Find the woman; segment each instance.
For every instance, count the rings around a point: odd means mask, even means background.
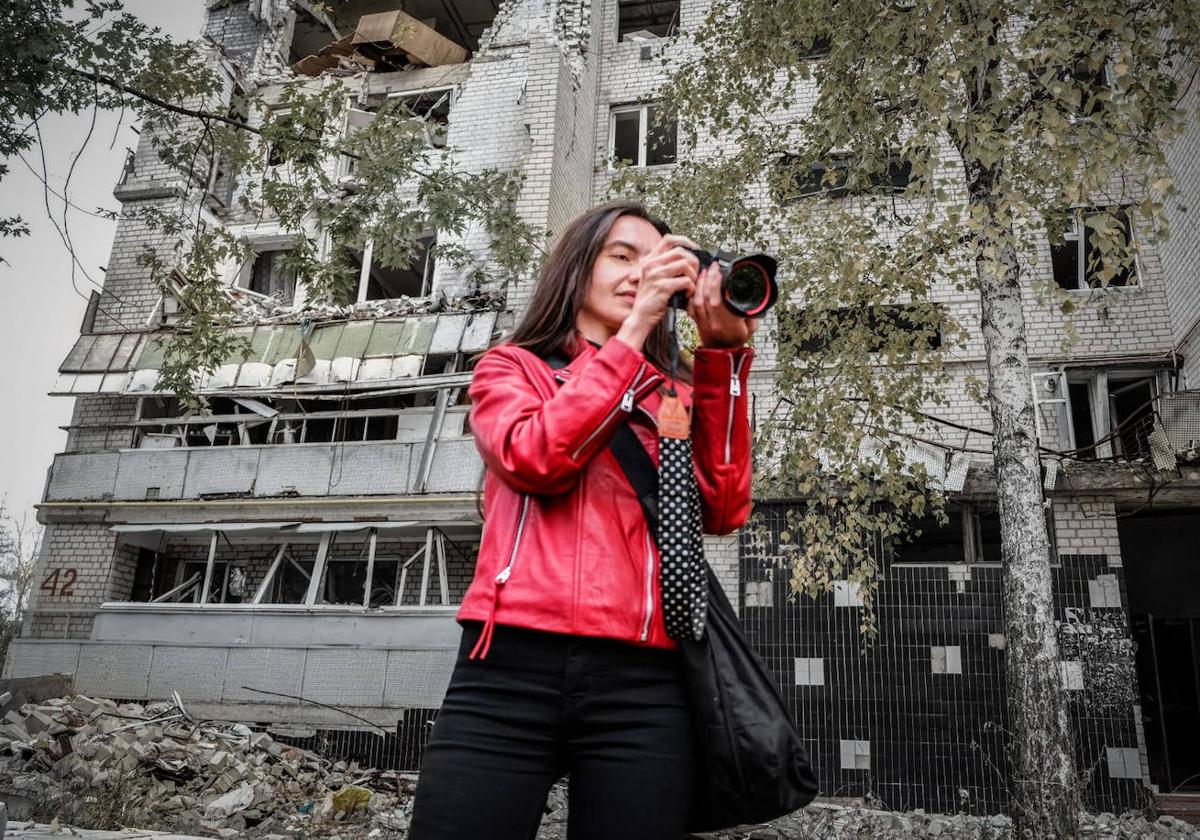
[[[665,633],[659,596],[656,546],[635,492],[608,446],[619,424],[628,423],[656,463],[659,455],[655,422],[668,367],[669,335],[664,319],[672,294],[684,292],[701,338],[692,369],[682,369],[678,393],[692,411],[692,435],[705,532],[727,534],[744,524],[750,509],[750,434],[746,410],[746,387],[755,322],[733,315],[721,302],[719,270],[699,271],[690,240],[674,235],[637,204],[622,201],[593,209],[568,225],[541,273],[527,314],[508,340],[482,356],[473,376],[471,426],[487,469],[484,488],[484,530],[474,578],[458,615],[464,629],[459,659],[424,757],[410,836],[414,840],[527,840],[535,835],[550,785],[568,773],[570,840],[661,840],[682,837],[691,804],[697,753],[676,645]]]

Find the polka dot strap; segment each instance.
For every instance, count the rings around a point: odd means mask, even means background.
[[[660,438],[658,544],[660,552],[660,592],[666,631],[672,638],[698,641],[703,637],[707,612],[707,587],[699,496],[694,470],[691,438],[664,437]]]

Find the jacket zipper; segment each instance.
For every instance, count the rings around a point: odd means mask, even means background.
[[[730,400],[725,441],[725,453],[724,463],[728,464],[731,460],[731,442],[735,408],[737,398],[743,394],[740,379],[740,374],[744,361],[744,357],[738,359],[733,365],[730,383]]]
[[[521,509],[509,561],[505,568],[496,576],[495,583],[499,586],[504,585],[511,575],[517,556],[526,519],[529,502],[528,494],[523,494]]]
[[[654,557],[649,528],[647,528],[645,541],[646,545],[646,577],[645,584],[646,588],[645,613],[641,631],[640,640],[644,642],[647,641],[650,624],[653,613],[653,589]]]
[[[608,413],[603,420],[588,436],[572,455],[573,460],[578,460],[580,455],[588,446],[609,424],[614,417],[620,412],[631,413],[634,407],[637,391],[641,378],[647,367],[644,361],[640,366],[633,382],[623,395],[619,404]]]

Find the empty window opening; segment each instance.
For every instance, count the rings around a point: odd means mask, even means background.
[[[611,114],[610,137],[610,155],[614,163],[643,167],[673,164],[677,161],[677,122],[674,117],[667,117],[657,104],[615,107]]]
[[[316,56],[335,42],[341,37],[331,20],[312,4],[302,1],[293,4],[296,13],[289,53],[288,64],[294,64],[310,56]]]
[[[130,599],[136,602],[150,602],[164,595],[177,585],[178,559],[148,548],[140,547],[137,554]]]
[[[1114,77],[1111,72],[1106,53],[1102,52],[1092,56],[1084,56],[1069,64],[1039,68],[1030,71],[1031,83],[1043,92],[1045,98],[1050,101],[1073,122],[1100,114],[1112,97]]]
[[[1127,381],[1114,381],[1110,376],[1109,385],[1110,413],[1113,421],[1115,437],[1114,442],[1117,456],[1129,460],[1150,457],[1149,435],[1153,430],[1155,416],[1154,406],[1157,393],[1157,383],[1154,378],[1148,377]]]
[[[460,354],[456,353],[449,353],[445,354],[434,354],[428,355],[425,359],[422,372],[423,375],[438,375],[455,372],[458,368],[458,359]]]
[[[412,93],[395,93],[372,96],[364,103],[356,103],[347,109],[346,136],[350,139],[370,125],[381,108],[399,109],[401,116],[407,116],[412,127],[422,133],[426,144],[432,148],[443,148],[446,144],[449,119],[456,91],[452,88],[438,88]],[[344,172],[353,173],[358,166],[358,159],[350,155],[345,155]],[[355,149],[355,155],[371,155],[371,148],[360,148]]]
[[[907,543],[896,543],[889,547],[892,562],[940,565],[947,564],[997,564],[1001,562],[1000,525],[997,511],[972,504],[948,508],[945,512],[949,520],[943,526],[932,517],[925,517],[914,524],[914,529],[919,530],[919,535]]]
[[[1082,459],[1109,458],[1132,460],[1150,457],[1149,435],[1153,431],[1156,415],[1155,407],[1159,391],[1157,377],[1152,375],[1116,375],[1110,373],[1083,377],[1073,376],[1068,385],[1074,457]]]
[[[839,308],[822,311],[819,324],[805,324],[805,335],[797,335],[797,324],[794,319],[780,318],[780,337],[783,342],[794,344],[800,352],[811,353],[827,351],[838,341],[852,333],[863,331],[865,346],[868,352],[877,353],[892,347],[915,349],[923,345],[924,349],[935,350],[942,346],[942,336],[937,311],[930,313],[923,308],[905,304],[894,304],[855,308]]]
[[[296,277],[296,269],[289,263],[287,250],[270,250],[257,253],[252,265],[247,288],[256,293],[272,297],[283,305],[292,305],[295,299]]]
[[[1102,286],[1129,286],[1138,284],[1138,272],[1134,247],[1134,234],[1132,220],[1127,208],[1078,208],[1068,212],[1060,242],[1057,232],[1051,231],[1051,264],[1054,280],[1062,288],[1071,290],[1096,288]]]
[[[823,58],[828,55],[831,50],[832,39],[828,33],[818,33],[809,38],[798,42],[798,57],[803,60],[815,60]]]
[[[900,194],[909,188],[912,177],[912,161],[896,157],[888,160],[883,171],[852,172],[856,162],[853,155],[846,153],[835,153],[809,167],[802,166],[793,155],[783,155],[778,162],[781,178],[776,197],[782,203],[807,198],[818,197],[834,199],[850,196]]]
[[[1074,437],[1075,457],[1082,459],[1091,459],[1096,457],[1095,445],[1096,439],[1092,407],[1093,402],[1092,384],[1088,382],[1070,382],[1068,385],[1071,410],[1071,421]]]
[[[644,40],[667,37],[676,33],[678,28],[680,1],[656,2],[652,0],[618,0],[618,40]]]
[[[426,144],[435,147],[444,147],[446,143],[446,134],[453,94],[453,89],[437,89],[414,94],[400,94],[396,96],[405,110],[421,123],[426,134]]]
[[[143,398],[134,427],[134,447],[144,449],[156,448],[383,441],[424,442],[435,411],[438,389],[427,391],[350,400],[210,398],[209,413],[193,415],[183,414],[174,398]],[[468,423],[469,406],[458,403],[449,406],[442,428],[442,437],[456,437],[470,434]],[[440,354],[429,357],[423,375],[437,375],[457,366],[459,354]]]
[[[268,124],[264,126],[264,133],[268,136],[267,163],[270,167],[281,166],[293,162],[305,166],[314,166],[318,161],[318,139],[321,126],[305,124],[301,116],[290,110],[276,109],[271,112]]]
[[[370,242],[361,250],[351,247],[345,249],[349,264],[358,272],[357,301],[361,302],[408,297],[423,297],[431,294],[436,259],[435,255],[436,235],[431,233],[418,238],[413,249],[403,257],[387,257]],[[403,264],[394,264],[391,259],[397,260],[408,257]]]

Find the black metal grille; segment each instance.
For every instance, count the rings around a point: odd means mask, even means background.
[[[853,594],[824,595],[815,600],[790,594],[786,572],[746,530],[742,539],[741,574],[746,599],[742,618],[748,635],[777,679],[805,738],[825,796],[872,796],[888,808],[999,813],[1008,805],[1005,752],[1008,739],[1001,601],[1001,567],[994,563],[920,563],[920,542],[902,553],[909,562],[885,562],[877,596],[878,636],[864,652],[857,608],[844,605]],[[1134,709],[1138,699],[1121,569],[1108,566],[1104,556],[1064,556],[1053,570],[1061,656],[1074,688],[1068,693],[1085,804],[1094,811],[1119,811],[1148,803],[1142,779],[1125,777],[1140,763]],[[757,510],[775,536],[784,528],[787,507],[760,503]],[[1108,593],[1115,606],[1097,606],[1096,593]]]

